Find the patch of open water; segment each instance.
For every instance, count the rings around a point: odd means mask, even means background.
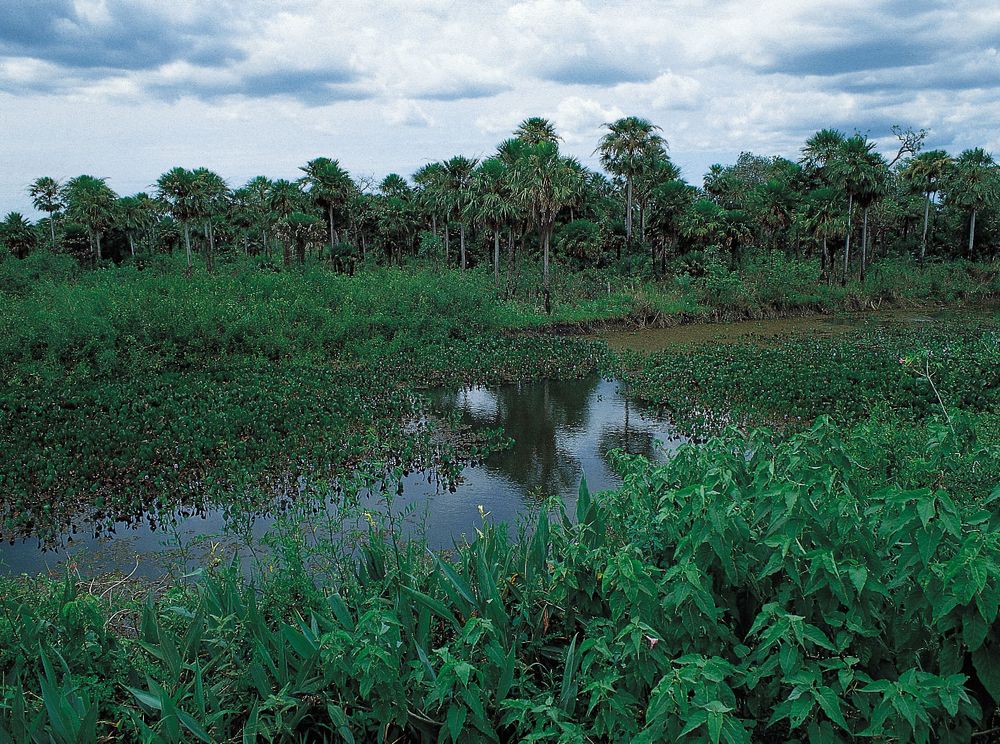
[[[392,511],[409,514],[403,531],[424,530],[430,548],[448,548],[464,535],[470,538],[481,521],[480,506],[494,521],[511,525],[550,496],[560,496],[572,513],[581,477],[586,476],[591,492],[614,488],[621,482],[610,468],[609,452],[618,448],[662,461],[685,440],[667,420],[631,403],[614,381],[594,376],[578,380],[546,380],[517,385],[481,386],[454,391],[439,390],[431,393],[432,409],[439,414],[456,413],[463,425],[475,430],[501,427],[514,445],[487,457],[483,462],[464,467],[453,491],[432,470],[405,474],[400,483],[384,484],[393,490]],[[231,555],[236,534],[244,546],[261,542],[276,520],[273,514],[228,515],[220,508],[195,516],[155,515],[155,527],[149,523],[108,525],[78,524],[76,532],[63,535],[57,544],[47,546],[32,537],[0,545],[0,571],[10,574],[62,571],[66,561],[74,562],[85,575],[116,571],[154,578],[175,567],[193,568],[216,551]],[[384,498],[374,490],[362,495],[361,509],[385,509]]]

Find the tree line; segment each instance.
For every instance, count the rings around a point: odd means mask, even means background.
[[[351,271],[360,263],[400,264],[415,257],[464,270],[474,265],[491,265],[496,284],[517,275],[526,257],[539,261],[547,299],[553,259],[575,266],[615,265],[630,272],[698,271],[709,255],[737,267],[752,250],[777,250],[798,257],[817,257],[825,281],[861,279],[877,255],[909,253],[922,261],[931,257],[993,259],[1000,249],[1000,166],[980,147],[952,155],[940,149],[924,150],[927,132],[893,127],[899,146],[892,160],[881,155],[867,135],[823,129],[805,141],[798,160],[743,153],[732,166],[713,165],[699,187],[687,182],[671,159],[660,128],[647,120],[632,115],[608,124],[596,148],[603,171],[594,170],[562,152],[554,123],[538,116],[526,119],[490,156],[480,159],[461,156],[427,164],[407,178],[393,172],[379,182],[350,175],[337,160],[320,156],[301,166],[302,176],[294,181],[257,176],[235,189],[211,169],[175,167],[158,177],[152,191],[119,197],[100,176],[79,175],[62,183],[46,175],[27,187],[35,207],[46,215],[36,225],[13,211],[0,224],[0,242],[18,258],[40,247],[71,253],[84,262],[137,259],[161,252],[183,251],[190,271],[197,253],[211,272],[218,253],[278,256],[285,265],[305,262],[308,254],[329,261],[336,270]]]

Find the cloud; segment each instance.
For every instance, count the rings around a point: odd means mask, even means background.
[[[385,119],[389,125],[411,127],[430,127],[434,125],[434,121],[419,104],[411,100],[397,100],[388,104],[384,109]]]
[[[762,71],[801,75],[831,75],[923,65],[934,61],[939,51],[937,44],[917,41],[905,42],[899,39],[882,39],[845,43],[817,49],[811,49],[780,56],[768,65],[763,66]]]
[[[191,17],[175,12],[173,4],[159,6],[140,0],[106,0],[99,2],[64,0],[14,0],[15,7],[6,9],[0,19],[0,54],[35,58],[71,69],[100,68],[122,70],[150,69],[172,60],[183,59],[204,64],[219,64],[241,58],[242,53],[225,32],[226,16],[222,13],[200,12]]]
[[[792,0],[717,0],[497,0],[493,3],[458,3],[453,0],[383,0],[375,4],[334,0],[92,0],[0,0],[0,113],[3,122],[0,155],[5,170],[0,209],[22,208],[23,186],[41,173],[72,176],[72,171],[108,173],[123,193],[137,183],[144,187],[175,158],[193,164],[212,161],[216,169],[238,181],[255,171],[295,177],[298,164],[320,152],[343,158],[356,172],[387,172],[455,154],[487,154],[528,115],[552,117],[569,152],[596,167],[593,151],[604,123],[629,113],[661,125],[675,159],[695,182],[710,162],[731,162],[743,150],[796,157],[804,139],[823,126],[865,131],[890,148],[890,124],[930,128],[929,146],[958,150],[975,145],[1000,150],[1000,4],[977,0],[838,0],[823,5]],[[122,144],[139,138],[144,147],[121,158]],[[37,121],[45,121],[47,145],[39,148]]]
[[[593,99],[571,96],[560,101],[555,111],[550,114],[558,131],[567,144],[596,143],[603,125],[625,115],[623,110],[614,106],[608,107]]]

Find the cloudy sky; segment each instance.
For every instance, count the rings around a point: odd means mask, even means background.
[[[732,162],[741,150],[795,156],[804,138],[825,125],[869,134],[889,149],[892,123],[930,129],[929,145],[957,151],[976,144],[1000,152],[1000,4],[992,0],[830,0],[824,3],[795,0],[685,0],[599,2],[590,0],[111,0],[0,0],[0,213],[14,208],[33,214],[24,190],[39,174],[63,178],[82,173],[105,176],[120,194],[148,190],[158,175],[174,165],[210,167],[236,186],[256,174],[295,178],[298,166],[318,154],[337,158],[356,175],[408,174],[424,163],[456,154],[483,156],[527,115],[545,115],[556,122],[566,150],[589,163],[603,123],[625,114],[639,114],[659,124],[685,177],[697,183],[711,162]]]

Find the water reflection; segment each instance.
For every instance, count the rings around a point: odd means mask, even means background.
[[[617,448],[663,460],[684,441],[669,422],[633,405],[619,390],[617,383],[596,376],[580,380],[536,382],[518,385],[469,388],[457,391],[439,391],[430,396],[437,413],[456,415],[461,424],[474,430],[501,427],[514,445],[464,469],[455,490],[447,489],[433,472],[412,473],[404,477],[400,494],[393,483],[387,483],[394,512],[409,514],[404,530],[425,530],[431,547],[448,547],[480,524],[479,506],[491,514],[493,520],[511,525],[546,497],[560,496],[570,509],[574,507],[579,480],[585,474],[592,491],[611,489],[620,482],[609,466],[609,451]],[[73,538],[66,536],[56,550],[43,550],[35,539],[0,546],[0,569],[13,573],[35,573],[56,568],[70,556],[87,572],[130,571],[139,557],[138,575],[158,575],[171,560],[186,559],[184,548],[200,542],[204,552],[211,551],[215,536],[226,535],[229,542],[238,534],[246,544],[259,541],[275,520],[267,514],[231,516],[218,509],[197,517],[180,517],[174,521],[159,519],[161,529],[153,529],[148,523],[137,526],[119,525],[115,532],[96,539],[84,524]],[[385,509],[385,494],[375,490],[362,495],[364,508]]]

